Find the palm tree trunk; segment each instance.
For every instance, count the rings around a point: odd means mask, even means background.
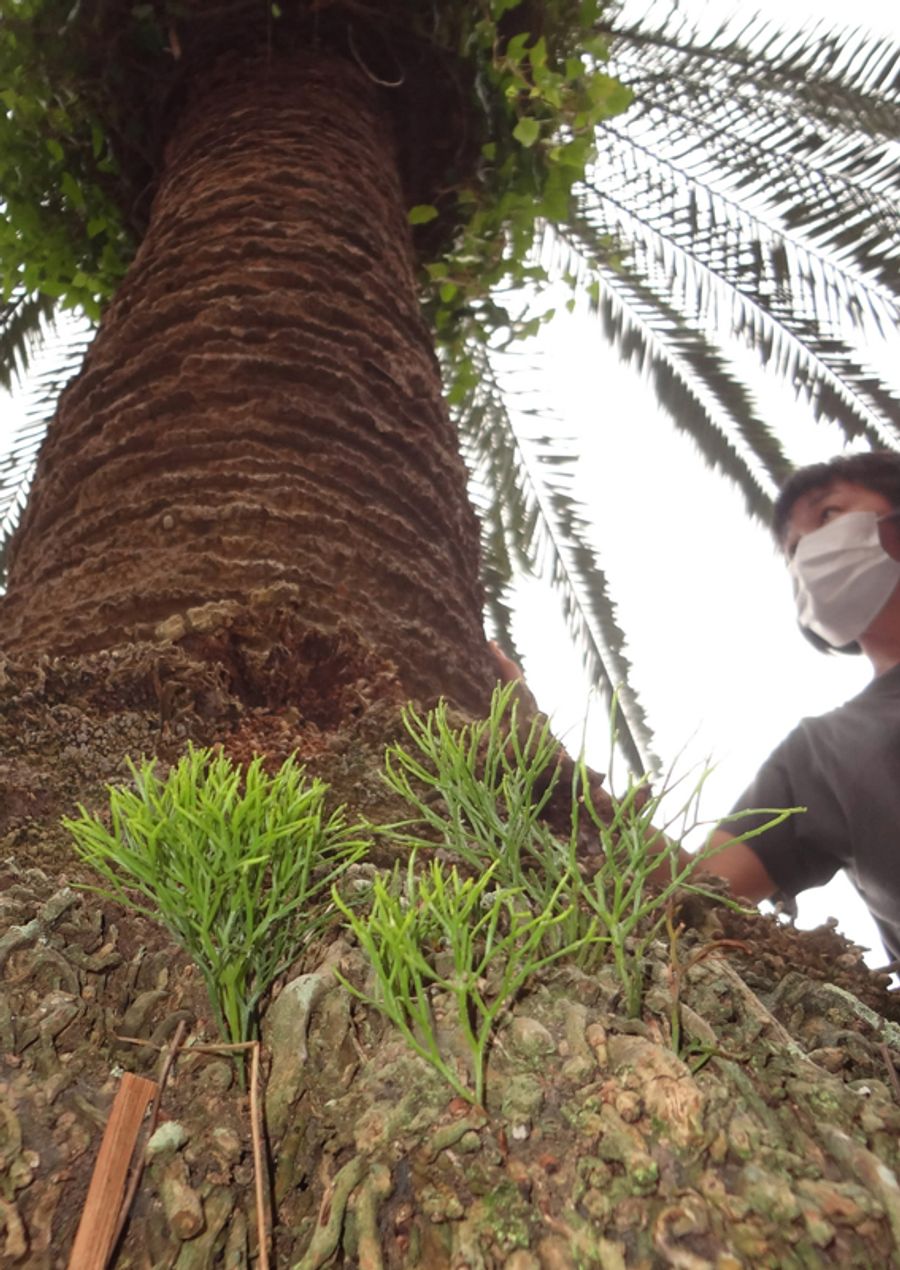
[[[291,610],[310,629],[349,627],[396,665],[409,693],[450,692],[465,704],[478,700],[487,679],[477,567],[477,530],[453,427],[442,402],[439,372],[417,300],[411,244],[388,114],[374,85],[358,66],[331,56],[304,54],[284,60],[261,58],[221,63],[194,87],[172,131],[148,233],[78,377],[65,394],[39,460],[33,491],[17,539],[0,621],[7,654],[66,653],[109,648],[134,639],[177,638],[211,614],[225,619],[243,604],[258,612]]]

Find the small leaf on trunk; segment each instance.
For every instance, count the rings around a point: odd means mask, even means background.
[[[412,207],[408,214],[408,220],[410,224],[414,225],[427,223],[437,218],[438,214],[437,208],[432,205],[423,204]]]

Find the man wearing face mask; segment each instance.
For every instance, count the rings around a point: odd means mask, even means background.
[[[820,717],[804,719],[773,752],[735,808],[803,806],[809,808],[747,842],[735,842],[734,835],[764,823],[770,817],[746,815],[713,833],[712,846],[721,849],[704,867],[727,880],[733,893],[755,901],[780,895],[792,897],[806,888],[822,885],[844,867],[873,915],[892,958],[900,956],[900,454],[875,452],[841,457],[794,472],[781,491],[775,505],[773,529],[791,573],[801,630],[819,650],[866,654],[875,672],[872,682],[850,702]]]

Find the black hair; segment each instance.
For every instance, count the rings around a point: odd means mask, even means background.
[[[884,496],[893,508],[900,509],[900,453],[889,451],[872,451],[838,456],[826,461],[796,469],[783,483],[773,506],[772,532],[781,549],[791,512],[800,498],[813,491],[827,487],[837,481],[845,481],[865,488]],[[800,629],[806,639],[821,652],[859,654],[862,650],[856,640],[837,649],[808,628],[801,625]]]
[[[894,508],[900,508],[900,453],[889,451],[872,451],[838,456],[827,461],[796,469],[782,485],[773,507],[772,530],[780,547],[793,508],[798,500],[811,491],[826,487],[837,481],[845,481],[868,489],[885,496]]]

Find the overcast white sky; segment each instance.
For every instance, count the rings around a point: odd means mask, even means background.
[[[559,317],[545,333],[535,365],[545,394],[569,434],[581,437],[580,491],[596,526],[596,537],[629,641],[635,684],[647,709],[663,761],[670,764],[682,749],[681,772],[712,759],[717,766],[701,800],[702,815],[712,820],[728,811],[766,755],[802,715],[820,713],[857,692],[869,678],[861,659],[822,657],[796,633],[789,584],[764,531],[748,523],[733,489],[703,467],[689,441],[678,435],[657,406],[652,390],[607,351],[598,326],[586,316]],[[562,626],[541,588],[523,587],[517,629],[528,679],[539,701],[576,742],[589,694]],[[835,0],[763,0],[740,11],[761,10],[791,24],[808,16],[900,36],[900,9],[881,0],[857,0],[851,9]],[[801,900],[801,924],[813,924],[834,913],[850,937],[874,949],[873,965],[884,959],[874,927],[848,882],[840,879]],[[827,457],[841,448],[840,436],[814,425],[787,393],[759,385],[766,407],[791,430],[790,457],[800,463]],[[590,738],[592,763],[602,768],[607,759],[603,713],[595,709]],[[711,19],[725,17],[733,8],[713,0],[691,6]],[[0,399],[0,447],[17,407]],[[900,363],[900,342],[882,352]]]

